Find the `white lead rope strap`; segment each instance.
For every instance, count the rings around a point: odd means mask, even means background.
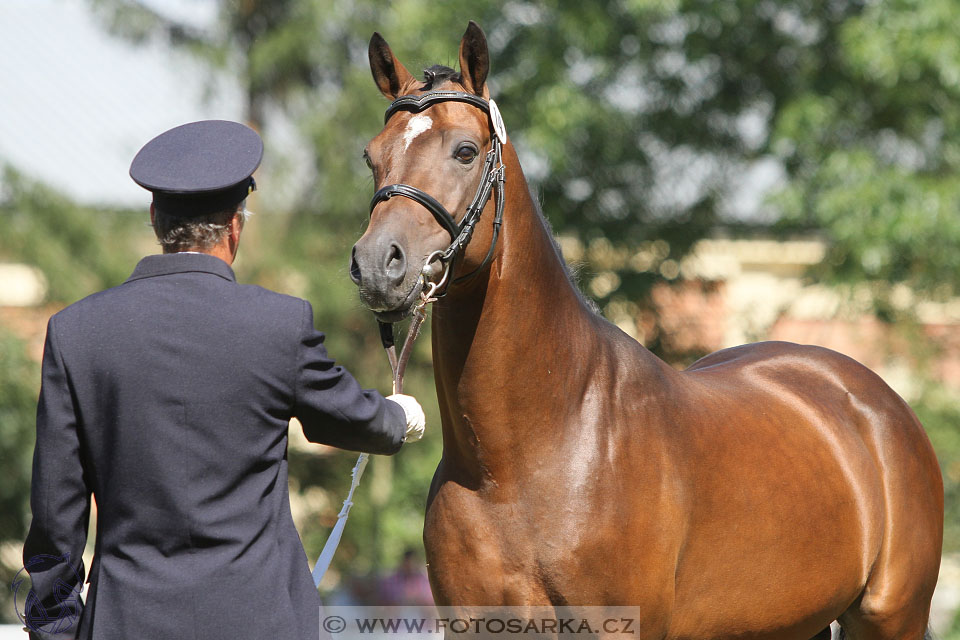
[[[318,587],[330,564],[339,544],[350,510],[353,505],[353,497],[369,458],[369,454],[361,453],[351,473],[352,479],[348,494],[337,517],[337,521],[327,540],[323,549],[312,572],[314,584]]]
[[[361,453],[351,473],[352,479],[348,494],[337,517],[337,521],[324,546],[312,572],[314,584],[318,587],[331,563],[334,555],[338,547],[351,509],[353,505],[353,497],[369,459],[369,453]],[[392,388],[396,391],[396,380]]]
[[[361,453],[351,473],[352,479],[348,494],[337,517],[337,521],[328,538],[312,572],[314,584],[318,587],[330,564],[340,542],[353,501],[354,494],[369,458],[369,454]],[[421,301],[415,309],[413,319],[409,328],[407,338],[403,346],[399,359],[388,350],[392,367],[394,371],[393,390],[394,395],[401,392],[404,369],[414,341],[419,334],[419,328],[425,317],[424,310],[427,305],[436,299],[432,297],[438,287],[432,284],[429,292],[421,293]]]

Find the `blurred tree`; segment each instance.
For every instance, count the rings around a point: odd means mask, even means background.
[[[545,3],[454,0],[438,6],[414,0],[385,5],[371,0],[219,0],[220,21],[207,30],[172,20],[138,0],[89,0],[115,31],[136,39],[160,36],[192,51],[244,82],[249,121],[262,128],[270,105],[279,106],[308,133],[317,163],[304,205],[296,208],[296,238],[313,245],[314,234],[302,234],[304,218],[316,218],[326,232],[357,232],[369,183],[357,150],[379,129],[383,103],[369,79],[365,51],[371,31],[380,30],[412,70],[437,62],[455,66],[458,40],[468,18],[480,21],[489,36],[492,62],[491,85],[555,229],[584,239],[616,238],[633,245],[658,238],[668,243],[664,261],[682,257],[693,242],[721,226],[767,226],[770,217],[742,219],[735,200],[744,175],[761,160],[779,160],[788,182],[772,213],[785,213],[789,228],[822,230],[834,241],[833,272],[860,280],[906,281],[930,291],[944,284],[943,268],[958,270],[960,259],[949,249],[960,230],[946,219],[960,200],[957,183],[960,55],[954,36],[960,23],[954,0],[785,0],[735,0],[719,3],[700,0],[638,0],[589,3],[561,0]],[[619,293],[635,298],[664,275],[655,270],[622,269],[620,286],[600,297],[602,302]]]
[[[0,462],[5,476],[0,489],[0,545],[17,544],[25,538],[28,522],[31,467],[37,394],[40,375],[38,364],[27,357],[25,343],[0,326]],[[0,559],[0,583],[9,586],[22,565],[5,553]],[[0,594],[0,620],[15,621],[11,589],[1,589]]]
[[[945,494],[945,520],[944,543],[945,549],[954,551],[960,548],[960,428],[960,409],[958,409],[956,395],[934,385],[931,385],[917,401],[913,403],[918,415],[928,434],[941,461],[944,476]]]
[[[325,3],[296,0],[226,0],[222,2],[220,20],[216,28],[208,29],[170,18],[152,5],[134,0],[88,0],[112,31],[138,43],[156,37],[164,39],[172,46],[185,48],[215,68],[229,70],[231,76],[239,80],[244,88],[246,120],[254,129],[261,130],[271,106],[281,106],[324,81],[320,60],[314,58],[319,48],[313,44],[322,29]]]
[[[807,85],[776,115],[771,146],[789,170],[790,182],[777,201],[788,224],[821,230],[831,243],[831,259],[824,263],[821,274],[850,282],[884,282],[883,293],[898,282],[942,299],[956,294],[960,276],[960,222],[956,214],[960,206],[960,45],[956,38],[960,20],[954,0],[891,0],[871,3],[864,12],[846,21],[838,32],[835,66],[845,81],[831,86]]]
[[[942,637],[945,640],[960,640],[960,613],[956,614],[952,624]]]
[[[48,283],[47,302],[67,304],[95,291],[120,284],[128,277],[137,258],[156,246],[152,233],[145,223],[149,221],[144,212],[137,214],[120,210],[107,210],[77,205],[61,194],[22,175],[12,168],[5,168],[0,179],[0,261],[28,263],[42,269]]]

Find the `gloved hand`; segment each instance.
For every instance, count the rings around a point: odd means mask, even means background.
[[[424,433],[425,427],[425,415],[421,406],[415,398],[411,396],[402,394],[395,394],[387,397],[387,400],[392,401],[401,406],[404,411],[406,417],[407,427],[404,442],[414,442],[421,439]]]

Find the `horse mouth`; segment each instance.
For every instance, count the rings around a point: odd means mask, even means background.
[[[411,313],[415,302],[418,298],[423,286],[421,279],[418,278],[412,287],[398,304],[387,306],[383,304],[372,303],[367,292],[361,291],[361,297],[379,321],[385,323],[395,323],[401,321]]]

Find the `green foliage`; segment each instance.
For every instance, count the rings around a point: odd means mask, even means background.
[[[957,614],[952,623],[950,627],[942,637],[942,640],[960,640],[960,614]]]
[[[31,459],[39,382],[39,365],[27,357],[25,344],[6,330],[0,327],[0,384],[0,457],[3,461],[4,482],[0,484],[0,512],[5,516],[0,522],[0,540],[20,539],[25,534],[27,521]]]
[[[24,263],[38,267],[45,274],[48,285],[47,300],[56,303],[69,303],[98,290],[117,285],[128,277],[136,260],[154,242],[152,231],[146,227],[147,214],[107,210],[78,206],[62,195],[21,175],[10,167],[2,173],[0,196],[0,261]]]
[[[912,1],[892,0],[872,3],[861,13],[844,22],[837,33],[837,67],[824,70],[845,80],[842,84],[811,85],[783,108],[775,119],[772,145],[790,171],[791,179],[778,201],[787,223],[820,230],[832,243],[832,254],[819,275],[847,281],[875,280],[906,283],[918,291],[942,298],[957,293],[956,283],[960,281],[960,261],[956,252],[960,231],[956,214],[960,200],[960,52],[955,35],[960,27],[960,15],[953,0]]]
[[[821,268],[821,276],[847,281],[876,280],[889,283],[907,282],[913,289],[942,298],[955,294],[960,270],[960,254],[956,249],[960,241],[960,227],[955,220],[960,204],[960,179],[948,176],[922,175],[898,167],[883,164],[867,149],[837,149],[823,159],[810,183],[795,182],[781,194],[778,201],[786,214],[798,218],[808,214],[813,220],[813,224],[825,232],[831,241],[831,257]]]
[[[0,460],[4,475],[0,488],[0,543],[22,541],[26,535],[29,511],[30,480],[36,406],[40,375],[39,365],[27,356],[25,344],[0,325]],[[9,585],[20,568],[19,564],[6,564],[11,560],[5,556],[0,565],[0,584]],[[13,618],[13,605],[9,588],[0,591],[0,621]]]
[[[944,483],[945,509],[944,549],[948,551],[960,550],[960,428],[960,408],[958,408],[956,394],[932,385],[914,405],[917,413],[928,434],[940,460]]]
[[[732,178],[768,151],[768,132],[781,107],[813,87],[822,92],[847,84],[838,62],[841,25],[861,11],[862,3],[854,0],[800,0],[778,3],[745,0],[712,4],[694,0],[670,2],[584,2],[560,0],[545,4],[457,0],[445,3],[306,0],[221,2],[221,22],[204,40],[221,54],[208,58],[241,77],[247,90],[248,120],[262,126],[265,104],[281,106],[300,127],[315,153],[315,182],[292,217],[293,240],[309,245],[318,234],[355,231],[362,223],[370,183],[359,152],[379,129],[384,102],[371,83],[365,52],[370,34],[381,31],[413,74],[435,62],[457,67],[459,37],[471,18],[486,30],[491,48],[491,89],[503,111],[509,131],[527,164],[528,176],[556,230],[588,241],[597,237],[617,238],[629,248],[657,238],[668,242],[670,260],[682,257],[696,240],[730,219],[724,211],[735,188]],[[641,297],[659,279],[621,272],[620,287],[603,296]],[[135,12],[136,0],[91,0],[102,9],[114,7],[114,16]],[[177,31],[157,16],[157,32],[167,34]],[[125,32],[123,22],[113,18],[111,26]],[[128,34],[143,37],[136,26]]]

